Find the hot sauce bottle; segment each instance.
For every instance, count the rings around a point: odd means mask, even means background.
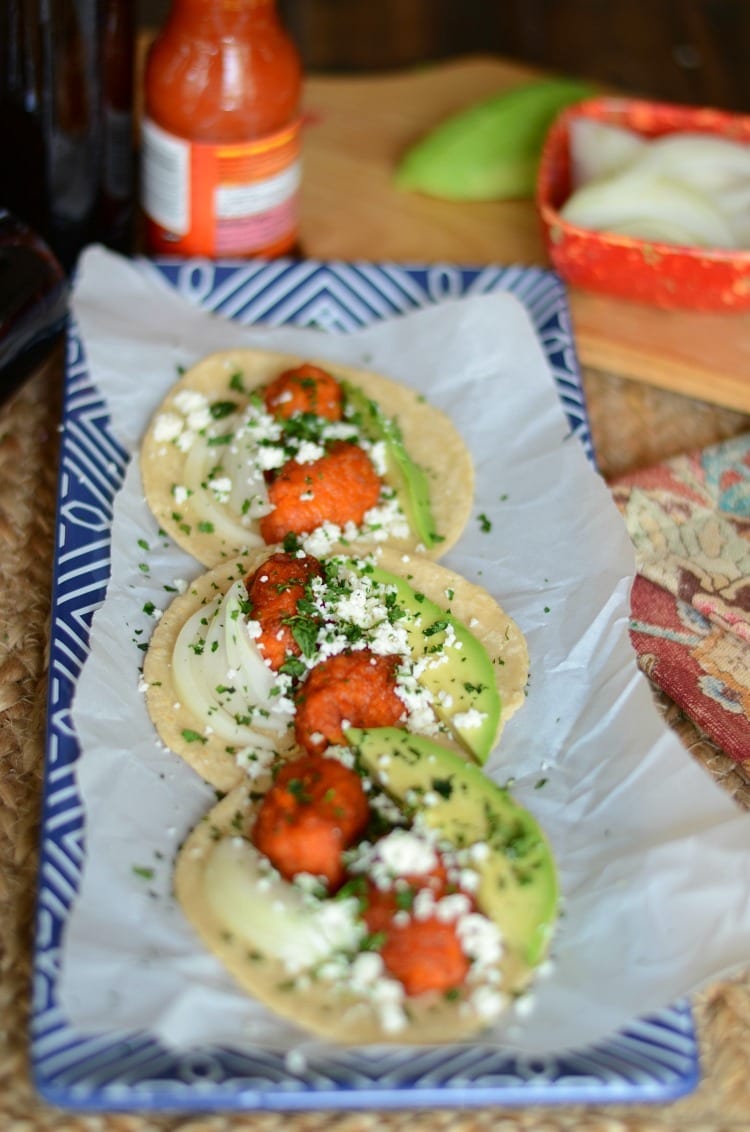
[[[145,109],[142,139],[142,199],[147,247],[151,253],[214,257],[277,256],[293,250],[298,238],[297,202],[300,178],[300,120],[301,68],[296,48],[279,21],[274,0],[174,0],[167,21],[150,49],[145,70]]]

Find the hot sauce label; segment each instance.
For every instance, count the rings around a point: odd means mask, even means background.
[[[169,133],[148,119],[143,123],[142,204],[147,218],[151,223],[150,241],[155,250],[180,255],[228,256],[275,255],[290,250],[296,241],[298,220],[298,192],[301,174],[299,121],[282,130],[250,142],[213,144],[192,142]]]

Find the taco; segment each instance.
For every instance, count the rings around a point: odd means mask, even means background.
[[[304,755],[282,764],[275,777],[240,786],[223,799],[188,837],[177,859],[175,893],[190,923],[244,989],[272,1010],[310,1032],[341,1043],[439,1043],[464,1039],[494,1024],[527,986],[548,951],[559,901],[552,851],[532,816],[479,770],[439,744],[394,729],[352,733],[350,744],[319,755]]]
[[[508,718],[524,703],[529,660],[525,638],[517,625],[486,591],[424,557],[405,557],[386,550],[365,559],[334,555],[319,559],[298,551],[264,548],[203,574],[172,602],[156,626],[145,658],[144,677],[148,710],[162,740],[219,790],[228,790],[275,758],[298,748],[316,754],[341,741],[345,725],[364,727],[401,726],[414,733],[427,735],[483,764]]]
[[[143,440],[140,460],[146,500],[162,528],[204,565],[212,566],[254,548],[283,541],[289,532],[301,537],[311,553],[325,553],[346,546],[359,553],[384,543],[437,558],[457,541],[471,510],[474,472],[468,450],[448,418],[411,389],[379,375],[337,364],[334,372],[296,357],[257,350],[240,349],[208,356],[181,377],[155,414]]]

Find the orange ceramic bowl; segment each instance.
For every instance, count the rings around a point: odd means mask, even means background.
[[[750,250],[739,251],[681,246],[581,228],[564,220],[558,211],[572,191],[568,128],[575,117],[584,116],[633,130],[648,138],[680,131],[700,132],[750,144],[750,117],[717,110],[622,98],[603,97],[583,102],[564,110],[548,131],[541,159],[537,187],[537,205],[549,258],[556,271],[572,286],[668,308],[684,308],[698,310],[750,310]]]

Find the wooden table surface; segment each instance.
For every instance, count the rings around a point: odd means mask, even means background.
[[[416,138],[446,115],[492,93],[529,80],[539,74],[528,67],[493,57],[474,56],[395,73],[338,77],[311,76],[306,84],[305,107],[309,120],[305,136],[305,168],[302,199],[302,242],[304,254],[325,259],[391,260],[416,263],[445,261],[468,265],[521,263],[548,266],[534,204],[529,200],[458,205],[396,190],[391,179],[397,158]],[[750,315],[672,313],[574,290],[570,297],[580,359],[583,365],[596,445],[602,471],[612,475],[746,429],[750,410]]]
[[[3,756],[12,772],[3,782],[3,806],[0,810],[0,874],[5,880],[4,959],[0,972],[0,1129],[34,1132],[43,1129],[178,1129],[246,1129],[379,1128],[499,1128],[491,1111],[453,1116],[444,1112],[436,1125],[427,1113],[371,1119],[257,1116],[197,1121],[164,1115],[155,1118],[66,1116],[36,1102],[28,1082],[24,1051],[33,883],[33,852],[43,737],[43,688],[48,607],[46,596],[54,537],[55,400],[49,372],[36,378],[0,416],[0,463],[13,495],[0,495],[1,558],[0,625],[8,651],[2,671],[15,694],[4,702]],[[393,164],[402,147],[451,109],[530,75],[529,69],[494,58],[473,58],[393,75],[308,78],[305,100],[307,115],[302,231],[303,253],[314,258],[476,264],[545,263],[532,203],[526,202],[472,206],[452,205],[397,193],[390,184]],[[709,382],[685,394],[634,371],[626,345],[619,355],[608,314],[572,296],[595,446],[602,472],[613,475],[748,429],[746,413],[717,404]],[[561,1110],[502,1116],[502,1128],[561,1130],[699,1128],[710,1130],[747,1127],[750,1101],[746,1080],[729,1053],[748,1046],[750,1027],[743,986],[712,991],[704,1012],[713,1028],[706,1081],[691,1108],[667,1106],[636,1114]],[[650,338],[649,365],[661,350],[665,372],[674,362],[668,338]],[[739,1017],[739,1046],[721,1040],[724,1020]],[[707,365],[721,355],[722,335],[705,344]],[[606,337],[608,354],[597,353],[596,338]]]

